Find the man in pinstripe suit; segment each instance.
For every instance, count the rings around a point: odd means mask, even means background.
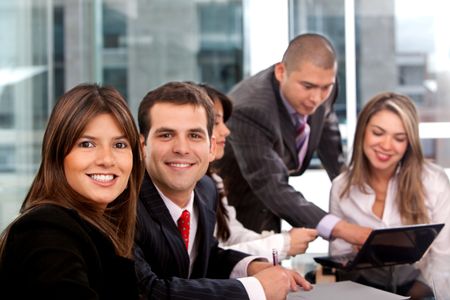
[[[215,223],[215,210],[218,199],[218,194],[214,182],[204,175],[214,154],[214,141],[211,137],[214,120],[213,104],[204,91],[192,83],[170,82],[148,93],[143,99],[139,108],[138,119],[145,159],[146,173],[140,193],[135,250],[136,271],[141,294],[150,299],[284,299],[289,291],[295,289],[297,284],[308,290],[312,287],[297,273],[263,261],[258,261],[244,253],[219,248],[213,234]],[[177,220],[185,211],[190,216],[189,225],[190,232],[183,231],[183,237],[177,229]]]
[[[297,37],[290,42],[281,62],[239,83],[229,94],[234,103],[233,113],[227,124],[231,131],[224,157],[218,164],[219,172],[228,188],[228,201],[236,208],[238,220],[246,227],[255,231],[272,230],[279,232],[282,218],[295,227],[305,227],[316,228],[323,238],[339,237],[358,245],[364,242],[371,230],[350,224],[327,213],[306,199],[288,183],[289,177],[301,175],[308,167],[314,152],[316,152],[331,180],[339,174],[344,164],[338,120],[333,107],[338,92],[336,79],[337,69],[336,53],[331,43],[323,36],[316,34],[305,34]],[[316,186],[320,190],[320,182]]]

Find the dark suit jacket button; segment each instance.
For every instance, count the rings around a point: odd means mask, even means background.
[[[268,209],[264,208],[262,210],[261,208],[261,213],[267,213],[268,211]]]

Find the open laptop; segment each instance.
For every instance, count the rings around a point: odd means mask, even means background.
[[[419,260],[429,247],[444,226],[443,222],[438,224],[425,224],[396,227],[377,229],[373,230],[366,241],[358,252],[332,256],[317,257],[313,258],[316,262],[326,267],[330,267],[349,271],[355,269],[389,266],[400,264],[410,264]]]

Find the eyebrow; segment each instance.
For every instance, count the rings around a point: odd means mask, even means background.
[[[89,135],[84,134],[79,137],[81,138],[85,138],[94,140],[98,140],[99,138],[100,137],[96,137]],[[121,135],[119,136],[114,137],[112,138],[116,140],[121,139],[128,139],[125,135]]]
[[[206,135],[206,132],[203,128],[199,127],[197,128],[195,128],[189,129],[189,132],[197,133],[201,133]]]
[[[172,132],[176,132],[176,130],[171,128],[166,127],[162,127],[155,130],[156,135],[157,134],[159,133]],[[206,132],[203,128],[199,127],[195,128],[192,128],[188,130],[189,132],[200,133],[206,134]]]
[[[317,87],[323,88],[328,87],[335,85],[335,82],[330,83],[323,85],[316,84],[308,81],[300,81],[300,83],[304,84],[309,85],[316,88]]]
[[[170,128],[164,127],[162,127],[157,129],[156,128],[155,133],[171,132],[172,132],[176,131]]]

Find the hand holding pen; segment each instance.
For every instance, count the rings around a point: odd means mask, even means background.
[[[267,299],[286,299],[288,293],[292,291],[297,291],[300,287],[305,291],[311,290],[313,286],[297,272],[293,270],[287,269],[279,265],[279,254],[277,249],[272,249],[272,267],[269,261],[252,261],[249,265],[247,271],[247,276],[254,276],[262,285]]]
[[[273,261],[273,265],[276,266],[279,264],[278,253],[277,249],[273,248],[275,249],[272,249],[272,255]]]

